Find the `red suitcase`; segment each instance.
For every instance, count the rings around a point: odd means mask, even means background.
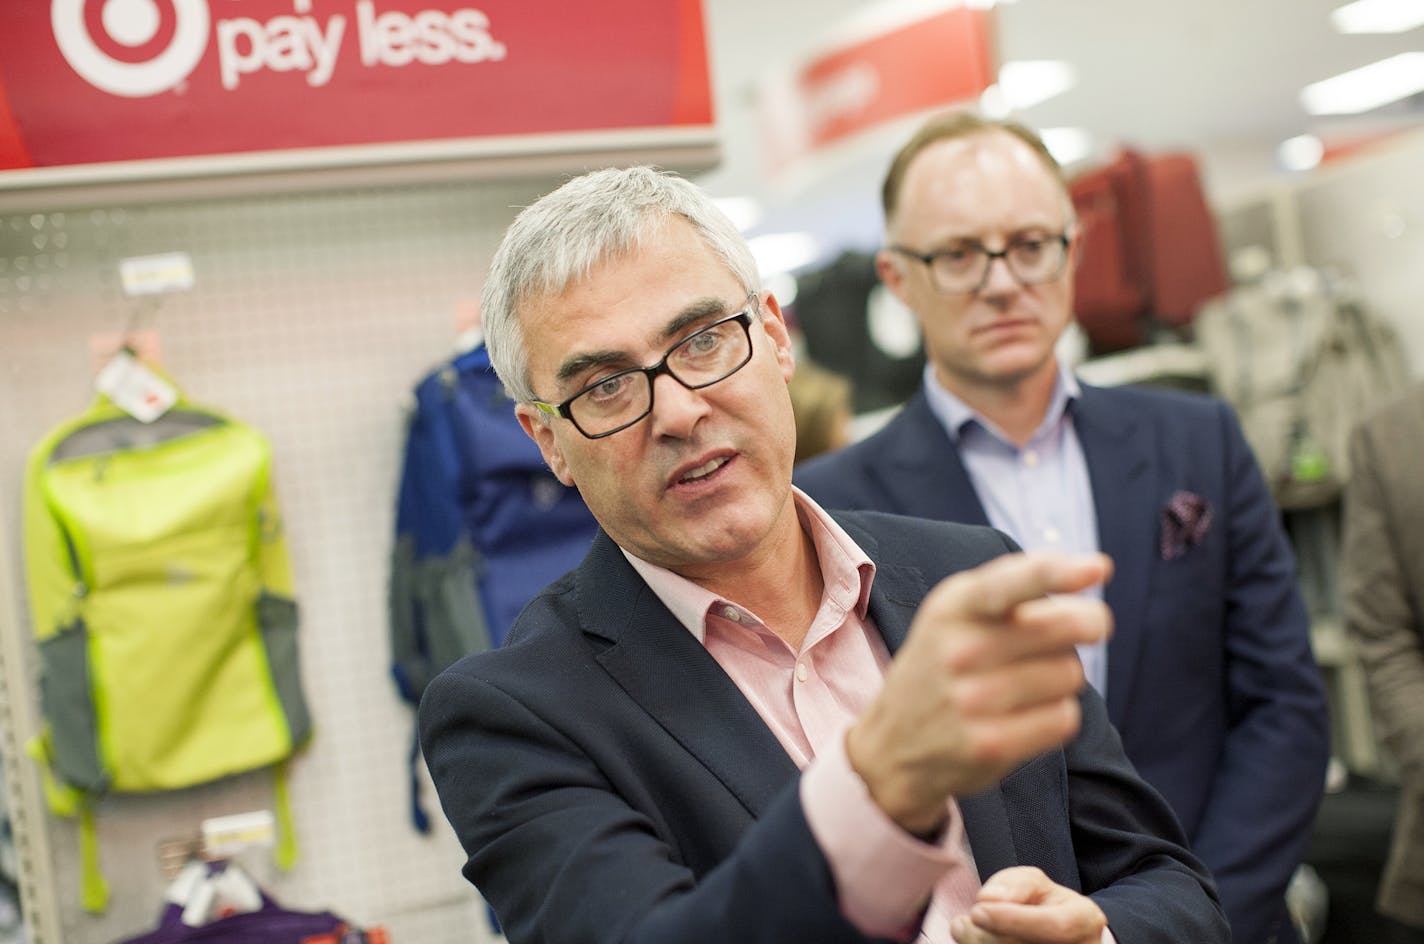
[[[1216,223],[1204,196],[1196,159],[1185,153],[1150,155],[1124,148],[1112,162],[1075,176],[1070,187],[1084,242],[1076,278],[1075,313],[1096,354],[1144,344],[1153,326],[1181,327],[1189,323],[1203,302],[1227,290],[1228,281]]]

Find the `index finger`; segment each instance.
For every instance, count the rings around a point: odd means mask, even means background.
[[[1112,572],[1112,561],[1104,554],[1071,554],[1043,551],[1033,551],[1004,555],[972,569],[955,574],[942,582],[943,591],[967,616],[991,619],[1007,617],[1012,609],[1021,603],[1055,593],[1075,593],[1106,581]]]

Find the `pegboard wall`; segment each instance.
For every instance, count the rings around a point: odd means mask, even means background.
[[[77,833],[72,822],[51,816],[41,803],[37,770],[17,748],[35,730],[38,697],[20,548],[21,487],[26,452],[55,424],[85,409],[93,395],[92,339],[129,328],[157,333],[162,365],[189,397],[247,421],[269,436],[300,606],[302,675],[315,726],[313,741],[291,764],[290,791],[301,856],[294,870],[281,874],[260,854],[244,863],[281,903],[304,910],[330,909],[362,924],[387,926],[395,944],[491,941],[483,905],[458,873],[464,857],[427,788],[436,829],[423,837],[410,826],[406,776],[413,715],[398,699],[387,670],[386,589],[406,397],[420,376],[453,351],[455,312],[477,296],[486,261],[514,213],[551,185],[544,180],[429,185],[194,202],[11,213],[0,218],[0,630],[6,635],[6,771],[23,780],[12,792],[33,944],[108,944],[153,927],[161,905],[160,841],[194,835],[205,817],[272,807],[272,777],[258,772],[171,794],[107,798],[98,806],[99,852],[113,894],[108,912],[94,917],[79,909]],[[163,296],[156,310],[141,309],[121,290],[120,259],[175,251],[188,252],[197,278],[193,289]]]

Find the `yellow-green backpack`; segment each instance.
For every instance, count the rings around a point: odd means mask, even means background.
[[[87,411],[52,430],[30,453],[24,487],[24,549],[30,605],[39,653],[42,730],[29,747],[46,772],[46,795],[54,813],[79,817],[84,907],[103,910],[108,890],[99,869],[93,818],[94,801],[110,791],[141,792],[175,789],[277,764],[278,862],[289,865],[295,854],[281,762],[309,737],[310,721],[299,678],[296,606],[285,540],[270,480],[271,450],[264,436],[248,425],[183,399],[152,423],[140,422],[100,396]]]

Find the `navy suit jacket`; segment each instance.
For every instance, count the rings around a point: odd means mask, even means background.
[[[418,711],[423,750],[444,808],[469,857],[463,871],[491,903],[513,943],[592,944],[599,941],[728,944],[866,941],[839,913],[832,874],[805,820],[799,798],[797,768],[749,702],[701,645],[672,615],[602,532],[581,565],[535,599],[519,618],[504,648],[462,659],[431,683]],[[1080,735],[1063,748],[1032,760],[983,793],[960,800],[964,823],[981,877],[1015,864],[1036,864],[1058,883],[1093,894],[1122,942],[1225,942],[1227,931],[1206,870],[1190,853],[1168,806],[1130,768],[1100,700],[1087,689]],[[873,514],[836,516],[877,565],[869,612],[892,653],[902,644],[920,600],[939,578],[1013,548],[997,531]]]
[[[1195,850],[1213,871],[1237,944],[1298,940],[1284,909],[1284,890],[1307,845],[1328,762],[1329,734],[1324,691],[1309,642],[1308,620],[1295,580],[1294,561],[1275,506],[1230,407],[1211,397],[1153,388],[1095,388],[1084,385],[1072,414],[1088,467],[1101,549],[1115,561],[1115,573],[1104,593],[1116,623],[1108,646],[1106,703],[1129,756],[1143,777],[1164,794],[1178,815]],[[921,390],[883,429],[857,444],[798,466],[795,482],[826,508],[859,508],[986,525],[987,517],[953,443]],[[1167,561],[1161,550],[1163,508],[1179,489],[1205,497],[1214,516],[1203,542]]]

